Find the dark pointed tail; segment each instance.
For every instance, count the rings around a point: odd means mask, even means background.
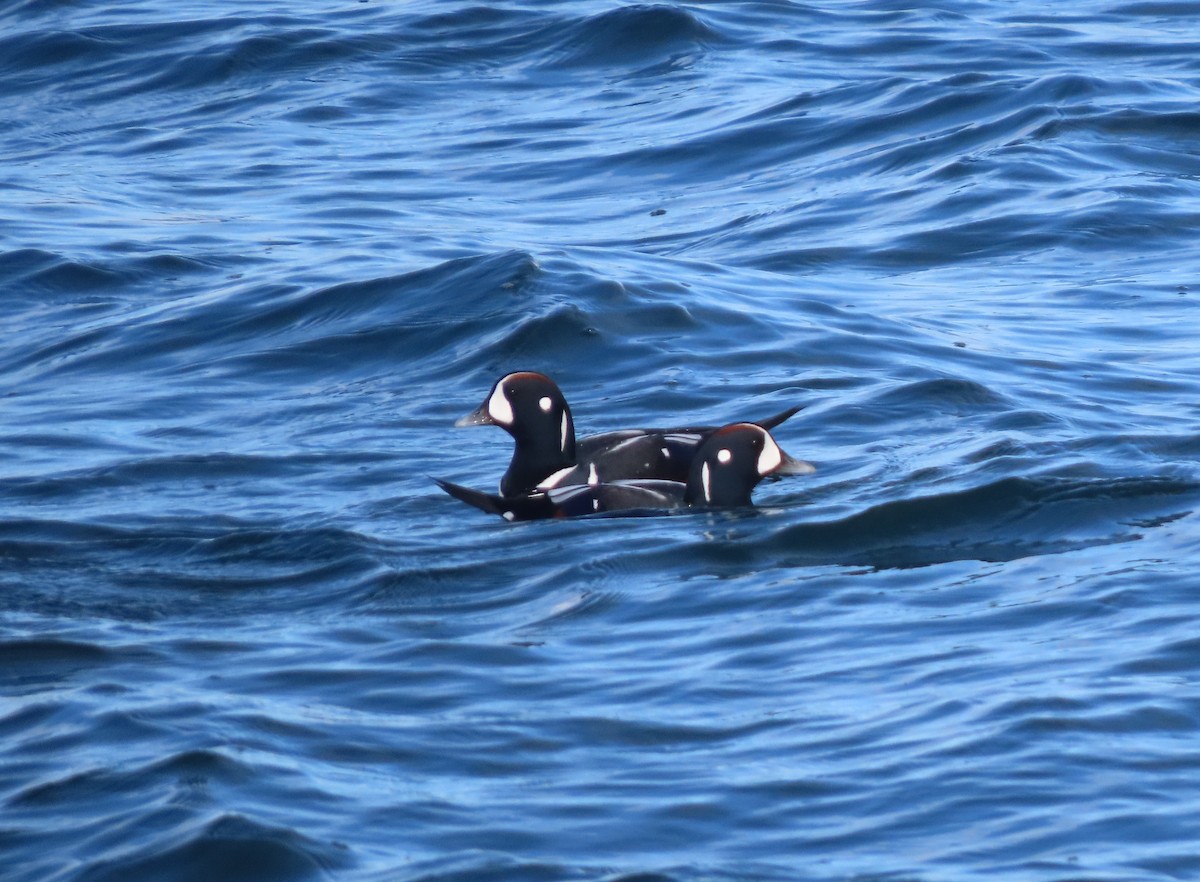
[[[431,476],[432,480],[444,491],[451,496],[461,501],[488,513],[503,515],[504,510],[500,498],[489,494],[474,490],[458,484]]]
[[[798,412],[803,409],[803,405],[799,405],[788,409],[765,419],[756,421],[755,424],[769,431],[773,429],[787,420]]]

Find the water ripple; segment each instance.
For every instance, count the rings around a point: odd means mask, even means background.
[[[350,4],[282,10],[213,3],[50,4],[21,1],[0,10],[0,64],[7,90],[0,281],[8,305],[0,362],[0,843],[7,879],[672,880],[904,879],[1177,879],[1197,876],[1195,562],[1200,556],[1200,421],[1194,233],[1200,225],[1196,56],[1189,3],[846,5],[559,2]],[[776,436],[818,473],[760,484],[751,510],[508,524],[446,498],[428,474],[492,488],[512,449],[504,431],[453,429],[501,374],[541,369],[560,381],[581,431],[750,419],[802,405]]]

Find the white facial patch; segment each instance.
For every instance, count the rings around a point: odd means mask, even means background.
[[[560,439],[560,450],[565,453],[568,441],[568,418],[566,412],[564,412],[561,420]]]
[[[594,462],[589,465],[588,484],[591,485],[595,485],[599,483],[598,473],[596,465]]]
[[[510,427],[514,421],[514,414],[511,404],[504,391],[502,383],[497,385],[488,401],[487,410],[488,415],[498,423]]]
[[[711,486],[711,477],[708,462],[702,463],[701,480],[705,501],[711,503],[712,499]]]
[[[764,448],[760,454],[758,461],[758,473],[764,476],[771,473],[782,464],[782,454],[778,446],[769,435],[765,435],[764,442]]]
[[[717,460],[722,464],[727,464],[732,458],[732,452],[727,448],[722,448],[717,453]]]
[[[543,412],[550,412],[552,405],[551,397],[545,396],[539,399],[539,406]]]
[[[507,511],[502,514],[504,519],[510,522],[515,521],[515,513],[511,511]]]
[[[665,460],[670,458],[670,450],[666,447],[662,447],[661,452]]]

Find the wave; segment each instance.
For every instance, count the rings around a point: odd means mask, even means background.
[[[0,584],[24,586],[19,596],[11,596],[7,609],[12,615],[39,617],[87,612],[88,617],[102,620],[147,621],[206,614],[220,608],[225,616],[253,612],[270,596],[272,609],[311,610],[368,589],[394,554],[367,535],[336,527],[230,517],[195,509],[195,493],[186,492],[190,513],[165,514],[161,499],[147,506],[144,513],[115,515],[111,506],[100,506],[107,524],[60,520],[8,519],[0,522]],[[17,641],[8,647],[15,654],[58,656],[68,665],[72,652],[87,652],[74,642],[41,644]]]
[[[606,11],[593,16],[557,24],[539,36],[548,44],[541,52],[545,57],[539,66],[551,69],[585,67],[650,68],[647,72],[662,73],[662,65],[686,56],[691,60],[712,45],[724,42],[722,35],[694,12],[681,7],[655,4],[633,4]]]
[[[273,826],[243,814],[231,812],[220,813],[199,824],[193,822],[169,824],[165,813],[159,812],[144,821],[151,830],[159,828],[160,832],[142,845],[138,856],[124,859],[112,858],[93,862],[76,877],[80,882],[107,882],[133,878],[160,880],[164,882],[187,882],[218,877],[236,882],[284,882],[326,877],[330,872],[348,865],[345,855],[335,846],[314,841],[290,828]]]
[[[804,491],[788,492],[787,481],[758,490],[759,518],[748,512],[675,514],[649,529],[668,538],[661,549],[623,552],[620,565],[644,571],[666,566],[679,571],[681,554],[688,560],[684,572],[709,575],[739,575],[751,570],[867,568],[877,571],[928,567],[960,561],[1006,562],[1140,541],[1193,515],[1200,505],[1200,483],[1186,478],[1159,476],[1124,478],[1018,477],[1014,475],[969,488],[922,494],[866,505],[848,514],[839,513],[855,505],[840,499],[833,507],[807,499]],[[701,540],[685,540],[689,522],[700,525]]]
[[[487,330],[499,316],[518,314],[528,305],[524,297],[537,274],[537,265],[528,254],[510,253],[451,261],[428,270],[314,290],[278,285],[186,296],[164,304],[149,305],[129,294],[130,303],[112,304],[65,335],[52,325],[44,342],[28,341],[0,365],[5,370],[39,375],[111,370],[123,374],[134,366],[145,373],[159,369],[203,370],[241,365],[250,371],[276,370],[290,363],[306,370],[344,357],[348,349],[365,354],[374,349],[378,360],[403,361],[415,351],[442,351],[473,330]],[[120,274],[118,285],[127,289],[132,282],[178,272],[176,260],[158,257],[119,262],[111,269],[103,264],[86,266],[40,252],[9,255],[10,272],[56,273],[62,290],[64,273],[74,277],[61,293],[95,292],[90,274]]]
[[[301,16],[228,16],[182,20],[149,20],[131,24],[128,18],[98,11],[87,17],[92,23],[69,29],[31,28],[32,16],[9,36],[0,40],[1,67],[16,90],[40,88],[50,76],[57,82],[69,81],[89,99],[107,101],[155,92],[214,88],[233,81],[271,78],[348,62],[359,55],[379,53],[388,47],[384,37],[329,27],[326,20]]]
[[[781,528],[759,547],[794,566],[821,565],[866,565],[881,569],[923,566],[959,560],[1004,561],[1139,540],[1146,531],[1189,515],[1200,501],[1200,483],[1180,478],[1150,476],[1139,478],[1080,479],[1048,477],[1007,477],[982,486],[882,503],[836,521],[800,523]]]

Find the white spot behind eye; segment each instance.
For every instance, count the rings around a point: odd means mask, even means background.
[[[511,404],[504,391],[503,384],[498,384],[488,401],[487,410],[489,416],[502,425],[511,426],[514,420],[514,414]]]
[[[599,483],[598,472],[595,462],[589,464],[588,485],[595,485]]]
[[[549,396],[545,396],[539,399],[539,406],[543,411],[548,413],[552,407],[552,402]]]
[[[727,448],[721,448],[717,454],[717,460],[723,464],[727,464],[732,458],[732,452]]]
[[[759,474],[764,476],[774,471],[782,464],[782,454],[778,446],[769,435],[765,439],[764,448],[760,454],[758,461],[758,470]]]
[[[515,513],[511,511],[505,511],[502,515],[504,519],[511,522],[511,521],[515,520]]]

